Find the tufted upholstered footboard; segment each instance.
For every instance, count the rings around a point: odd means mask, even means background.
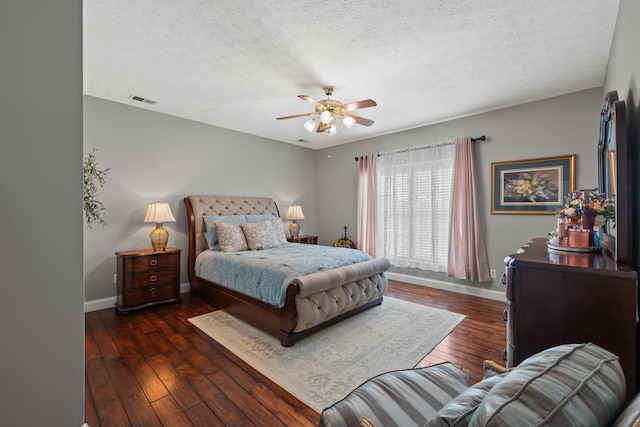
[[[295,278],[288,287],[284,306],[279,308],[197,276],[194,269],[196,256],[207,248],[203,234],[205,229],[202,217],[206,215],[270,214],[279,217],[279,211],[273,199],[252,197],[200,196],[192,195],[185,198],[189,228],[188,272],[193,294],[206,300],[214,305],[279,338],[283,346],[291,346],[298,340],[354,314],[381,303],[388,284],[386,273],[390,265],[388,260],[381,258]]]
[[[389,261],[384,258],[378,258],[369,262],[356,264],[332,270],[320,272],[294,279],[293,284],[298,287],[295,304],[298,315],[297,323],[291,332],[300,332],[318,325],[333,318],[337,317],[381,298],[386,291],[387,287],[386,271],[389,267]]]

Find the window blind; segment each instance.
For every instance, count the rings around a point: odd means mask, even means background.
[[[388,153],[381,153],[377,167],[378,213],[377,229],[378,235],[378,254],[389,259],[393,266],[416,268],[442,272],[446,272],[448,251],[449,224],[455,144],[447,142],[418,148]]]

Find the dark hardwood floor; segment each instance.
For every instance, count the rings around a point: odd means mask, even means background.
[[[125,315],[117,315],[112,308],[86,313],[85,370],[85,420],[90,427],[110,426],[316,426],[319,420],[319,415],[194,327],[187,319],[214,310],[213,306],[184,293],[182,303],[157,307]],[[418,365],[423,366],[449,361],[466,373],[471,384],[481,380],[483,359],[492,359],[501,363],[506,331],[502,315],[505,303],[393,281],[389,282],[388,296],[464,314],[468,317]]]

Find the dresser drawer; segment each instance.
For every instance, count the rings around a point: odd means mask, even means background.
[[[505,270],[505,279],[504,277],[506,288],[506,296],[507,300],[512,301],[513,301],[514,297],[513,288],[513,283],[515,274],[515,270],[514,268],[506,267]]]
[[[506,330],[507,338],[510,342],[514,342],[515,317],[516,312],[516,308],[514,304],[509,301],[507,307],[505,311],[506,317]]]
[[[515,346],[511,343],[507,341],[507,348],[505,349],[505,353],[503,357],[506,362],[506,366],[507,368],[511,368],[515,366],[515,350],[516,352]]]
[[[175,269],[179,265],[180,255],[179,253],[171,253],[173,254],[151,255],[132,257],[122,257],[123,267],[123,274],[128,274],[147,271],[154,271]]]
[[[165,285],[146,286],[141,288],[132,289],[123,295],[122,305],[125,307],[136,307],[144,305],[150,305],[157,302],[179,298],[179,288],[165,284]]]

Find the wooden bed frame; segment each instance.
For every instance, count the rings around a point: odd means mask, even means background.
[[[279,338],[283,346],[292,346],[297,341],[315,332],[355,314],[381,303],[388,284],[386,273],[390,265],[388,260],[380,258],[332,270],[320,272],[294,279],[287,288],[285,305],[281,308],[271,305],[198,276],[195,273],[195,262],[199,253],[208,248],[204,237],[205,225],[202,217],[208,215],[235,215],[270,214],[280,218],[278,207],[273,199],[257,197],[239,197],[190,195],[184,198],[187,213],[189,236],[188,263],[188,273],[192,294]]]

